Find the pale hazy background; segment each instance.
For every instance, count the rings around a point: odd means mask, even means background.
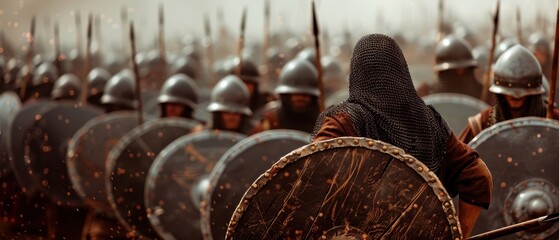
[[[37,35],[52,42],[52,22],[57,19],[61,25],[61,43],[74,43],[76,38],[73,13],[77,10],[81,12],[83,31],[85,31],[87,14],[91,12],[101,14],[103,23],[102,31],[105,44],[117,44],[121,42],[120,9],[124,6],[128,7],[129,17],[135,22],[140,41],[145,43],[154,39],[157,33],[157,8],[159,3],[164,3],[166,35],[168,40],[190,34],[203,37],[203,14],[209,15],[214,36],[218,33],[218,12],[222,10],[224,22],[234,36],[238,34],[242,9],[245,5],[248,9],[247,26],[247,39],[254,41],[262,38],[264,0],[85,0],[0,0],[0,28],[6,33],[6,37],[16,44],[20,49],[24,47],[25,33],[29,31],[29,25],[32,14],[37,16]],[[431,33],[436,28],[438,0],[317,0],[318,18],[323,29],[327,28],[330,35],[340,34],[345,27],[355,36],[370,32],[402,32],[407,39],[415,39]],[[505,35],[514,35],[516,26],[515,18],[516,8],[520,6],[523,28],[530,28],[535,24],[538,15],[546,19],[548,35],[553,33],[557,2],[553,0],[503,0],[501,4],[501,33]],[[494,9],[496,0],[445,0],[445,19],[452,18],[459,21],[480,35],[488,35],[490,25],[490,13]],[[271,32],[288,29],[296,32],[305,33],[310,23],[310,0],[271,0]]]

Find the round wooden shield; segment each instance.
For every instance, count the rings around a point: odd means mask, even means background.
[[[462,239],[455,209],[449,196],[436,175],[417,159],[398,148],[386,143],[364,138],[344,137],[314,143],[295,150],[283,157],[251,184],[239,203],[230,221],[226,239]]]
[[[426,104],[431,105],[436,109],[445,120],[451,129],[456,134],[460,134],[468,123],[468,118],[475,115],[489,107],[489,105],[480,100],[464,94],[450,93],[438,93],[426,96],[422,98]]]
[[[203,187],[210,172],[223,154],[232,146],[246,136],[234,132],[206,130],[198,133],[189,134],[174,141],[162,150],[151,166],[146,182],[145,199],[149,219],[152,226],[163,239],[202,239],[200,227],[200,208],[201,194],[205,193]]]
[[[9,160],[8,147],[8,141],[10,134],[10,126],[16,114],[21,108],[21,104],[20,99],[18,95],[12,92],[5,92],[0,95],[0,174],[6,175],[9,168]]]
[[[28,128],[37,120],[41,118],[43,113],[55,106],[55,102],[39,100],[30,103],[26,103],[16,114],[10,126],[10,132],[8,142],[9,162],[12,170],[23,192],[28,196],[32,196],[37,189],[39,183],[37,175],[30,171],[29,166],[26,162],[29,159],[24,159],[24,139],[27,133]]]
[[[39,178],[39,189],[46,193],[56,202],[68,206],[79,206],[83,205],[81,198],[77,195],[70,181],[66,165],[66,154],[71,137],[89,120],[101,114],[97,109],[87,107],[81,108],[77,108],[74,103],[59,103],[54,107],[48,111],[42,114],[41,118],[36,120],[28,130],[27,135],[24,139],[24,156],[31,172]]]
[[[151,121],[135,128],[122,137],[110,151],[107,159],[105,173],[105,183],[108,200],[118,219],[133,234],[140,234],[149,238],[153,238],[158,237],[156,233],[151,227],[147,218],[144,200],[145,181],[150,167],[153,161],[163,148],[176,139],[189,133],[191,129],[198,124],[194,121],[178,118],[166,118]]]
[[[215,166],[210,175],[210,184],[207,201],[204,201],[202,205],[202,231],[206,238],[219,239],[224,239],[227,228],[227,225],[233,213],[235,207],[248,187],[263,173],[268,169],[282,156],[297,148],[309,143],[310,135],[304,132],[293,130],[269,130],[251,136],[238,143],[227,151]]]
[[[478,152],[492,173],[493,181],[493,192],[491,205],[487,211],[482,211],[473,232],[481,233],[553,213],[559,211],[559,176],[556,171],[559,167],[557,159],[559,146],[559,121],[533,117],[509,120],[496,124],[477,135],[469,144],[474,149]],[[559,239],[559,223],[555,224],[520,232],[515,235],[510,235],[501,239]]]
[[[67,155],[67,166],[71,181],[75,190],[84,200],[88,205],[101,210],[108,214],[113,213],[107,198],[105,183],[105,166],[107,157],[111,149],[120,139],[123,136],[134,128],[138,126],[138,114],[134,111],[120,111],[106,115],[102,115],[92,119],[85,124],[73,137],[69,145]]]

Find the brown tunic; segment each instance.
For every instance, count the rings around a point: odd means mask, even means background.
[[[447,147],[445,158],[437,175],[451,196],[458,194],[462,201],[488,209],[491,200],[492,186],[492,178],[488,168],[476,152],[465,144],[461,142],[452,134]],[[349,136],[359,137],[354,129],[350,118],[348,114],[341,113],[330,117],[326,117],[322,126],[316,135],[314,141],[320,141],[338,137]]]

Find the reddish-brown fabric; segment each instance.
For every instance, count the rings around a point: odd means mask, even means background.
[[[492,178],[488,168],[476,152],[465,144],[461,142],[452,134],[447,146],[446,156],[437,175],[451,196],[458,194],[461,200],[468,203],[488,209],[491,200],[492,184]],[[341,113],[330,117],[326,117],[322,126],[313,141],[320,141],[338,137],[349,136],[359,137],[353,128],[349,115]]]

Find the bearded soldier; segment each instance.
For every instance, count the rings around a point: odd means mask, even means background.
[[[534,55],[527,49],[520,45],[516,45],[503,53],[494,65],[493,78],[493,82],[489,90],[496,95],[496,105],[487,109],[468,119],[468,124],[462,132],[459,138],[462,142],[467,143],[473,139],[478,133],[496,123],[515,118],[532,116],[545,117],[546,113],[546,105],[543,98],[545,91],[542,85],[542,70],[538,61]],[[554,108],[553,119],[559,119],[559,111]]]
[[[193,79],[184,74],[175,74],[165,81],[160,92],[158,99],[157,99],[160,105],[162,117],[181,117],[189,119],[193,119],[193,113],[196,108],[198,100],[197,92],[198,90],[197,86]]]
[[[471,50],[467,43],[463,39],[450,35],[440,41],[436,47],[436,64],[434,68],[438,76],[437,82],[430,86],[424,85],[419,88],[418,92],[421,97],[435,93],[459,93],[468,95],[478,99],[482,89],[482,86],[476,78],[474,71],[477,66],[477,61],[473,58]]]
[[[342,103],[329,108],[319,116],[313,135],[313,142],[344,136],[366,137],[390,143],[401,148],[421,161],[438,176],[451,196],[458,194],[460,198],[459,207],[459,217],[463,235],[468,236],[476,221],[482,208],[488,208],[491,199],[492,185],[491,174],[476,152],[464,144],[458,141],[437,111],[426,105],[415,92],[406,61],[400,48],[392,38],[378,34],[363,36],[356,45],[352,56],[349,83],[349,98]]]
[[[240,64],[241,64],[241,68],[239,77],[246,85],[248,89],[250,96],[250,110],[254,111],[262,107],[268,101],[268,97],[260,91],[260,74],[256,65],[253,61],[247,58],[244,58],[241,63],[238,62],[238,58],[234,58],[232,64],[228,65],[229,69],[226,71],[230,74],[235,74]]]
[[[244,134],[251,130],[252,126],[250,120],[252,113],[249,106],[250,96],[249,91],[241,79],[233,75],[228,75],[219,81],[211,92],[211,101],[206,110],[212,114],[211,122],[206,125],[201,124],[193,129],[192,132],[198,132],[207,129],[227,130]]]
[[[252,134],[271,129],[293,129],[307,132],[311,132],[319,112],[318,98],[320,93],[318,85],[318,74],[314,66],[306,60],[302,59],[294,59],[285,65],[280,74],[279,84],[274,91],[280,96],[281,102],[281,106],[264,113],[263,118],[258,126],[251,131]]]

